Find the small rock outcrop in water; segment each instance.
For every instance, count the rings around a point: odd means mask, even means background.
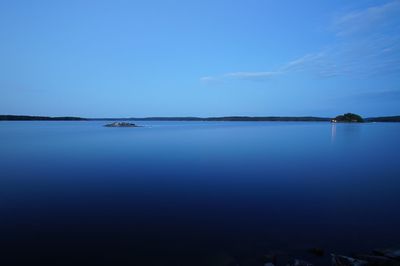
[[[139,127],[136,124],[124,122],[116,122],[109,124],[105,125],[105,127]]]
[[[400,261],[400,248],[392,248],[388,249],[380,249],[374,250],[374,253],[378,255],[390,258],[395,259],[399,261]]]
[[[314,265],[306,261],[297,259],[294,259],[293,261],[288,264],[288,266],[312,266]]]
[[[400,265],[400,261],[397,261],[393,259],[383,256],[372,255],[368,254],[357,254],[359,255],[354,255],[355,258],[368,262],[368,265],[377,266],[398,266]]]
[[[335,266],[359,266],[368,265],[368,262],[363,260],[361,260],[354,258],[346,256],[331,254],[332,258],[332,265]]]
[[[364,266],[362,265],[371,266],[399,266],[400,262],[398,259],[399,250],[393,249],[389,249],[391,250],[375,251],[373,252],[379,255],[361,254],[355,255],[352,257],[332,254],[332,265],[335,266]]]
[[[347,114],[337,116],[330,121],[334,123],[338,122],[353,123],[360,123],[364,122],[364,119],[360,116],[356,114],[350,113],[345,113]]]

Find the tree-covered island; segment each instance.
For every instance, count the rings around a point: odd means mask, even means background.
[[[336,123],[336,122],[353,123],[360,123],[364,122],[364,119],[359,115],[352,113],[347,113],[343,115],[339,115],[332,119],[331,122]]]

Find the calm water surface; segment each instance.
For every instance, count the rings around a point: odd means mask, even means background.
[[[0,122],[0,225],[1,265],[222,265],[233,258],[245,265],[263,265],[251,260],[272,249],[296,252],[311,247],[320,247],[337,252],[369,251],[375,248],[400,245],[400,124],[388,123],[344,124],[289,122],[141,122],[142,128],[106,128],[101,126],[106,122]]]

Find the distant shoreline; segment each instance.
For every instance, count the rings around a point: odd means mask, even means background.
[[[0,115],[0,121],[85,121],[89,120],[89,119],[77,117],[55,117],[39,116],[19,115]]]
[[[332,118],[321,117],[305,116],[296,117],[282,116],[251,117],[247,116],[237,116],[215,117],[208,117],[204,118],[200,117],[157,117],[135,118],[94,118],[68,117],[54,117],[40,116],[18,115],[0,115],[0,121],[201,121],[233,121],[266,122],[270,121],[283,122],[329,122]],[[363,119],[367,122],[400,122],[400,116],[386,116],[382,117],[372,117]]]

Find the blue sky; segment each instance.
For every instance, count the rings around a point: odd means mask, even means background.
[[[194,116],[248,115],[252,116],[293,115],[333,116],[345,112],[355,112],[365,116],[400,114],[400,0],[384,1],[273,1],[265,0],[227,1],[132,1],[124,0],[12,1],[0,1],[0,114],[67,115],[90,117]]]

